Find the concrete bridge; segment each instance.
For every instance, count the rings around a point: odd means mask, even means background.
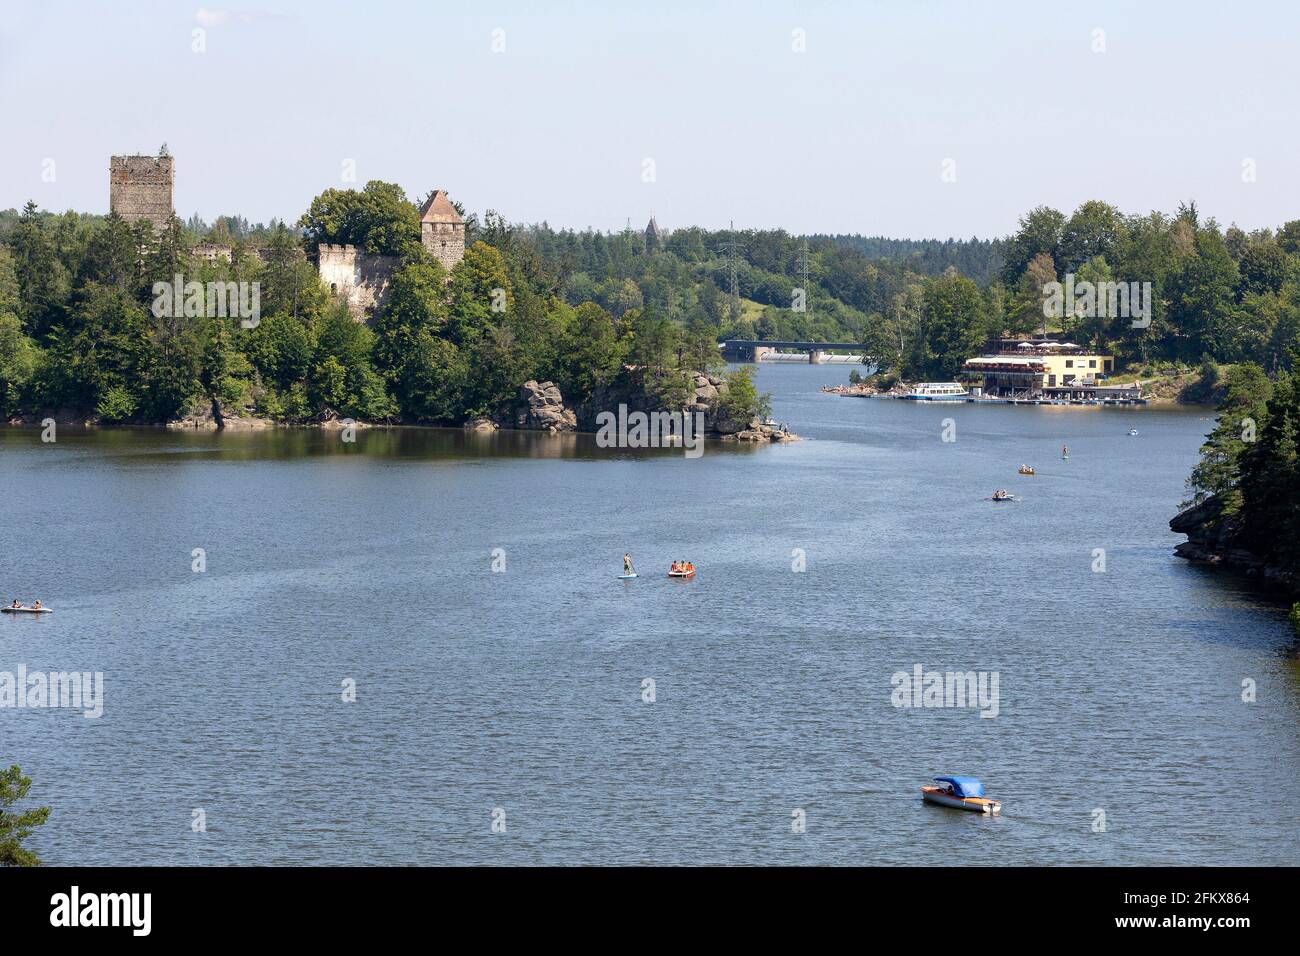
[[[776,351],[791,351],[808,352],[810,364],[821,364],[826,361],[828,352],[843,351],[852,352],[860,356],[864,353],[865,345],[858,343],[822,343],[772,340],[762,341],[740,340],[726,340],[720,344],[723,356],[731,361],[748,362],[760,362],[766,353]]]

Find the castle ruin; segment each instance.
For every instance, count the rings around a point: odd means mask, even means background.
[[[358,250],[354,245],[321,244],[318,248],[318,271],[322,280],[329,285],[331,293],[345,300],[353,317],[362,322],[374,311],[382,307],[386,301],[390,276],[399,264],[399,258],[392,256],[373,255]]]
[[[110,157],[110,211],[130,224],[143,219],[150,221],[156,231],[165,229],[173,215],[173,195],[174,175],[173,158],[164,151],[156,156],[127,155]]]
[[[365,321],[386,303],[390,276],[399,264],[398,257],[369,254],[351,245],[324,244],[319,245],[318,270],[321,279],[329,285],[331,292],[345,300],[353,317],[359,321]],[[463,218],[452,203],[445,190],[433,190],[419,209],[422,246],[449,272],[464,258],[466,228]]]
[[[465,249],[465,222],[444,190],[434,190],[428,197],[420,210],[421,240],[426,249],[450,272],[463,258]]]

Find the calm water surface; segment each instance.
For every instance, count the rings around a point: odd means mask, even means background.
[[[938,406],[822,395],[818,386],[847,380],[847,367],[762,366],[758,382],[804,442],[749,450],[710,444],[704,456],[600,451],[590,437],[490,436],[419,429],[363,432],[352,446],[314,430],[232,434],[62,430],[53,445],[31,430],[0,429],[0,491],[9,519],[0,541],[0,598],[41,598],[56,614],[0,620],[0,670],[91,670],[105,673],[105,714],[97,721],[66,710],[0,710],[0,764],[20,763],[53,815],[32,846],[52,864],[637,863],[1296,864],[1300,842],[1291,784],[1300,777],[1300,681],[1283,612],[1234,581],[1176,560],[1168,526],[1209,421],[1209,411]],[[994,720],[971,709],[895,709],[890,675],[925,669],[997,671],[1001,699]],[[976,773],[1005,807],[999,820],[923,806],[917,788],[936,773]],[[696,562],[695,581],[668,581],[662,574],[676,557]],[[643,575],[629,584],[615,580],[627,550]],[[983,500],[999,486],[1024,496],[1009,506]],[[207,572],[191,571],[192,549],[206,549]],[[957,442],[940,441],[943,418],[955,419]],[[791,833],[793,810],[806,811],[807,833]],[[194,809],[206,812],[207,833],[190,832]],[[505,810],[506,833],[491,832],[493,809]],[[1242,703],[1244,679],[1257,682],[1257,702]],[[793,549],[806,553],[806,573],[791,572]],[[506,572],[491,572],[495,548],[505,549]],[[340,700],[347,678],[356,680],[356,703]],[[655,680],[655,703],[641,701],[644,679]],[[1106,573],[1092,572],[1096,548],[1105,549]],[[1020,462],[1037,466],[1036,478],[1016,477]]]

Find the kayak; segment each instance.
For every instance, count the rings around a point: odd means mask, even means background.
[[[51,613],[53,609],[47,608],[33,608],[23,607],[19,608],[9,607],[4,607],[0,609],[5,613],[23,613],[34,614]]]
[[[638,574],[634,572],[617,575],[618,579],[623,580],[637,578]]]

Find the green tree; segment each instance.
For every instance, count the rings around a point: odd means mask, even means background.
[[[1007,243],[1001,275],[1003,282],[1009,287],[1019,287],[1021,275],[1035,257],[1043,253],[1055,260],[1066,223],[1065,215],[1056,210],[1040,205],[1020,219],[1020,227]]]
[[[21,323],[15,314],[0,312],[0,420],[20,414],[29,404],[29,391],[42,359],[42,352],[32,339],[23,333]]]
[[[26,329],[39,340],[46,336],[54,326],[62,322],[69,285],[66,268],[58,256],[54,242],[47,230],[44,218],[30,200],[24,207],[12,239],[14,266],[22,307],[20,315]]]
[[[401,187],[395,184],[375,180],[367,183],[361,191],[329,188],[313,199],[306,213],[301,217],[300,224],[304,229],[304,242],[313,254],[320,243],[351,244],[368,253],[406,257],[416,256],[420,247],[420,227],[417,207],[409,201]]]
[[[748,423],[756,419],[762,420],[770,414],[770,395],[766,393],[759,394],[753,380],[754,366],[745,365],[724,376],[725,388],[719,402],[719,414],[734,423]]]
[[[910,374],[933,378],[949,379],[956,375],[964,363],[982,344],[985,330],[983,297],[975,283],[951,270],[942,276],[926,281],[923,294],[922,336],[912,360]]]
[[[582,402],[590,399],[597,389],[609,383],[620,372],[627,353],[627,343],[618,333],[611,317],[597,303],[584,303],[575,309],[566,329],[561,389],[569,402]]]
[[[1241,478],[1241,461],[1248,444],[1257,438],[1272,390],[1271,384],[1263,369],[1247,362],[1231,367],[1224,377],[1224,396],[1219,406],[1216,426],[1202,447],[1200,460],[1187,482],[1196,504],[1213,494],[1223,501],[1225,515],[1234,513],[1240,508],[1241,498],[1237,489]]]
[[[471,345],[497,325],[503,322],[514,306],[514,297],[505,259],[498,249],[483,242],[475,242],[466,252],[464,257],[452,272],[446,336],[460,347]]]
[[[35,828],[47,822],[51,812],[51,807],[41,807],[19,812],[9,809],[28,796],[32,781],[23,775],[19,766],[13,765],[6,771],[0,772],[0,866],[39,866],[41,862],[36,854],[22,846],[22,842],[29,837]]]
[[[1056,256],[1057,266],[1062,273],[1076,272],[1086,263],[1095,258],[1110,259],[1121,240],[1124,227],[1123,219],[1117,208],[1095,199],[1082,204],[1063,226]]]

